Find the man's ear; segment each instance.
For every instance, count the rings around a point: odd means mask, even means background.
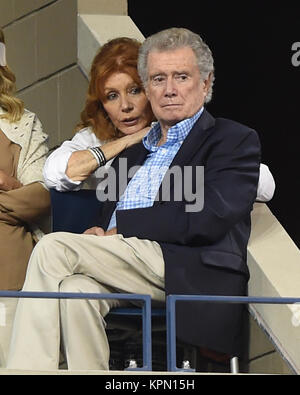
[[[213,73],[211,72],[206,80],[202,81],[204,82],[204,89],[206,96],[210,88],[212,81],[213,77]]]

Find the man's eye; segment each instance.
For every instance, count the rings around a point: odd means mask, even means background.
[[[175,77],[176,79],[176,80],[180,81],[184,81],[188,78],[186,74],[180,74]]]
[[[163,76],[154,76],[152,80],[153,84],[155,84],[155,85],[163,83],[165,81],[165,77]]]

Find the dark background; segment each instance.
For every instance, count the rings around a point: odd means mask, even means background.
[[[262,162],[268,165],[275,179],[276,185],[275,195],[268,205],[294,241],[300,248],[299,202],[300,170],[299,164],[300,148],[300,99],[300,67],[293,66],[292,61],[293,52],[292,47],[293,43],[300,42],[300,2],[284,1],[281,6],[269,1],[256,1],[246,2],[213,0],[209,2],[190,0],[128,0],[129,14],[145,37],[168,27],[185,27],[201,35],[211,49],[215,58],[216,78],[212,102],[206,108],[216,117],[223,117],[233,119],[254,128],[259,134],[262,145]],[[300,53],[297,57],[299,63]]]

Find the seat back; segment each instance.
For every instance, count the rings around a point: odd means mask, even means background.
[[[50,189],[51,203],[51,224],[52,232],[62,231],[76,233],[82,233],[87,229],[98,225],[102,207],[101,203],[97,198],[95,190],[85,190],[65,192],[59,192],[54,189]]]

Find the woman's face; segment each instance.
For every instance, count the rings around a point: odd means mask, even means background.
[[[104,85],[104,98],[103,105],[110,119],[116,128],[124,134],[132,134],[140,130],[149,125],[153,118],[153,116],[150,104],[143,90],[132,78],[129,74],[123,73],[113,73],[106,81]]]

